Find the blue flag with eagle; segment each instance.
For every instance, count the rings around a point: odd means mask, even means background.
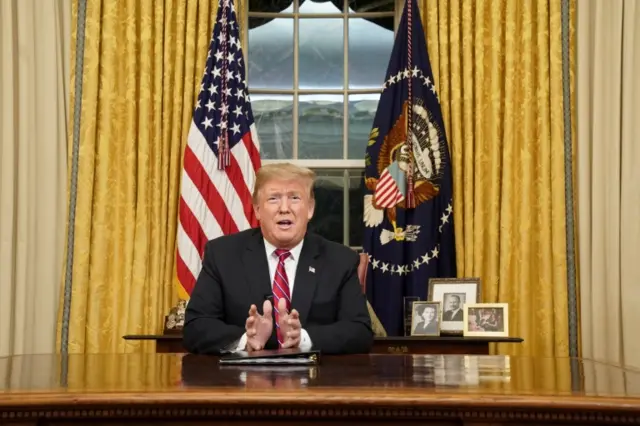
[[[371,306],[390,336],[404,335],[403,303],[404,297],[411,296],[427,300],[428,279],[436,277],[456,277],[456,268],[453,214],[452,172],[446,135],[431,68],[423,29],[416,0],[407,0],[389,63],[381,96],[366,150],[364,182],[365,186],[363,251],[369,256],[366,291]]]

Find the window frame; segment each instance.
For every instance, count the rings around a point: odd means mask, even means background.
[[[387,17],[393,14],[394,20],[394,37],[396,36],[405,1],[401,0],[394,0],[394,10],[390,12],[379,12],[349,13],[347,1],[341,14],[299,14],[299,0],[293,0],[294,7],[292,13],[256,12],[249,10],[249,1],[243,2],[241,38],[248,82],[250,83],[248,66],[249,62],[248,57],[249,17],[272,18],[289,18],[293,20],[293,47],[294,51],[293,66],[293,89],[259,89],[251,88],[251,93],[258,94],[289,95],[293,96],[292,151],[293,159],[263,159],[261,164],[269,164],[287,162],[319,171],[326,170],[343,170],[343,243],[358,251],[363,247],[350,245],[349,238],[350,228],[349,219],[350,203],[349,199],[350,179],[350,172],[357,170],[363,170],[365,166],[364,155],[362,159],[347,159],[348,153],[349,122],[348,117],[348,96],[355,94],[374,94],[380,92],[383,82],[378,89],[349,89],[349,19],[368,17]],[[299,89],[299,20],[302,16],[305,19],[341,18],[346,22],[343,26],[343,58],[344,62],[343,89]],[[343,121],[343,159],[298,159],[298,135],[299,123],[298,96],[306,94],[331,94],[342,95],[344,100]]]

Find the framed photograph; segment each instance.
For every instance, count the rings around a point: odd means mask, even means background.
[[[508,318],[508,303],[477,303],[475,304],[466,304],[464,307],[464,336],[482,336],[505,337],[509,337]]]
[[[412,324],[412,318],[414,313],[413,308],[413,302],[420,301],[420,298],[415,296],[407,296],[403,298],[403,308],[404,330],[404,336],[411,336]]]
[[[411,336],[440,336],[440,324],[441,320],[440,309],[440,302],[419,301],[421,302],[413,302],[411,332]]]
[[[433,278],[429,280],[428,289],[428,301],[440,302],[441,306],[441,317],[442,319],[440,329],[442,334],[447,334],[462,335],[464,327],[463,308],[467,303],[477,303],[481,302],[480,278]]]

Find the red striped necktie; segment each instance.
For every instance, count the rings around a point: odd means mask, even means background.
[[[279,324],[279,318],[278,305],[280,298],[284,298],[286,302],[286,311],[289,312],[291,307],[290,291],[284,261],[292,254],[288,251],[283,249],[276,249],[275,254],[278,258],[278,263],[273,283],[274,306],[277,337],[280,348],[283,345],[285,336],[281,335]]]

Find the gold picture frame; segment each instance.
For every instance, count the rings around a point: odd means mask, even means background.
[[[464,313],[464,326],[463,335],[471,337],[509,337],[509,320],[508,303],[477,303],[473,304],[465,304],[463,311]]]
[[[440,336],[441,312],[441,307],[440,302],[426,301],[414,301],[412,304],[411,327],[411,336]],[[430,322],[425,326],[421,325],[428,320]],[[435,315],[432,317],[428,316],[431,312]],[[418,321],[422,318],[425,321]],[[434,313],[431,308],[435,309]]]
[[[431,278],[428,282],[427,301],[440,302],[441,306],[441,314],[440,333],[443,335],[463,335],[464,327],[463,308],[466,303],[481,303],[481,280],[477,277],[464,277],[462,278]]]

